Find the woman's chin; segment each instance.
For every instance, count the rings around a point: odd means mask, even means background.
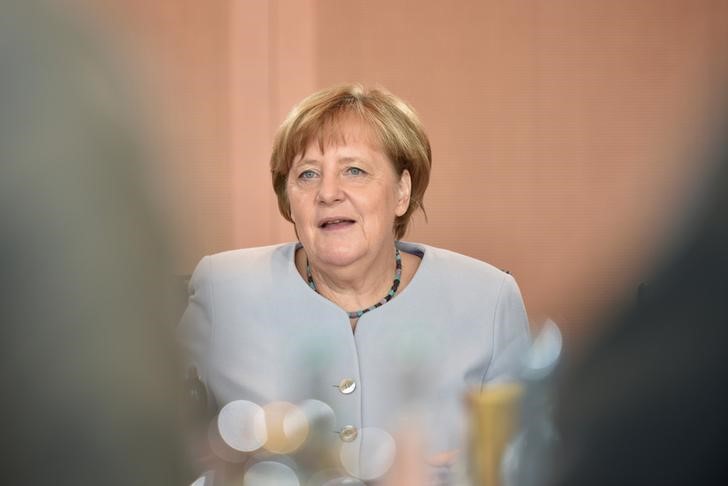
[[[318,260],[324,265],[340,267],[345,267],[357,263],[360,259],[360,257],[349,255],[325,255]]]
[[[323,265],[342,267],[354,264],[365,257],[366,253],[363,249],[349,248],[338,246],[338,247],[318,249],[314,254],[308,256],[312,260],[318,262]]]

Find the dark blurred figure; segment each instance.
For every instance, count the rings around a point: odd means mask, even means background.
[[[145,158],[129,107],[133,105],[95,37],[86,36],[71,19],[56,15],[40,2],[24,0],[0,5],[0,285],[0,317],[2,324],[0,371],[2,394],[0,409],[0,480],[3,484],[114,485],[177,485],[187,480],[178,417],[177,375],[170,333],[173,327],[165,310],[165,260],[169,256],[137,176]]]
[[[556,462],[556,479],[552,484],[561,486],[630,485],[728,485],[728,349],[728,153],[725,131],[721,135],[722,146],[708,170],[705,185],[696,197],[679,234],[680,240],[660,270],[648,279],[635,306],[606,322],[606,331],[581,358],[566,363],[559,392],[557,423],[563,446]]]

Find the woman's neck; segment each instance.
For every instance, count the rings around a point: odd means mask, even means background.
[[[307,279],[306,263],[310,264],[310,269],[317,291],[322,295],[347,311],[351,312],[367,308],[380,301],[392,287],[395,270],[395,250],[393,242],[391,247],[385,247],[380,252],[369,259],[364,259],[345,266],[339,266],[321,265],[308,258],[303,249],[299,250],[296,260],[299,271],[303,277]]]

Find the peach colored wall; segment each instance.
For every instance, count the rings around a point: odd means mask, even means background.
[[[572,330],[621,286],[636,287],[632,271],[642,262],[642,241],[651,233],[664,193],[677,185],[681,160],[673,156],[681,146],[679,134],[689,132],[694,113],[703,111],[701,98],[710,84],[706,74],[718,46],[724,46],[728,15],[727,3],[678,1],[544,1],[391,2],[384,0],[353,2],[329,0],[318,3],[317,20],[318,86],[352,80],[380,83],[409,100],[418,109],[431,136],[434,154],[433,179],[426,200],[430,223],[417,222],[410,238],[461,251],[511,270],[520,282],[531,316],[536,322],[549,313]]]
[[[231,137],[233,144],[233,163],[236,169],[232,181],[235,198],[235,221],[230,222],[236,228],[233,246],[238,247],[261,245],[290,240],[295,238],[291,225],[280,217],[271,185],[268,161],[274,132],[292,105],[315,89],[316,62],[314,22],[315,4],[312,0],[286,1],[270,1],[234,2],[235,8],[231,22],[233,51],[232,64],[232,93],[233,119]]]
[[[170,219],[170,227],[175,230],[179,253],[178,272],[189,275],[201,255],[231,248],[235,239],[235,195],[238,185],[233,191],[232,174],[236,171],[231,154],[233,149],[231,87],[231,69],[233,54],[231,33],[233,6],[229,0],[209,0],[202,2],[187,0],[161,1],[129,0],[65,0],[80,5],[101,28],[111,41],[111,51],[117,55],[146,102],[137,108],[157,149],[155,164],[149,169]],[[267,77],[260,80],[267,85]],[[260,128],[267,135],[268,129]]]
[[[433,179],[425,200],[430,223],[418,218],[408,238],[466,253],[512,271],[517,276],[535,325],[547,314],[556,317],[576,336],[583,318],[607,302],[618,287],[634,288],[634,271],[647,261],[644,256],[676,195],[690,180],[691,159],[682,155],[704,111],[728,32],[728,2],[706,0],[545,0],[501,1],[284,0],[143,2],[139,0],[105,0],[123,31],[133,32],[155,74],[160,122],[167,132],[169,189],[180,222],[188,222],[181,268],[188,273],[203,254],[230,248],[291,240],[291,227],[278,216],[266,165],[274,130],[292,104],[315,89],[350,80],[383,85],[414,104],[431,135],[434,155]]]

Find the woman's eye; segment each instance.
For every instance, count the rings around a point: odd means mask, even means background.
[[[299,178],[302,179],[311,179],[317,176],[315,171],[309,169],[304,171],[299,174]]]
[[[357,167],[351,167],[347,169],[347,170],[350,175],[359,176],[357,175],[361,175],[365,172],[363,170]]]

